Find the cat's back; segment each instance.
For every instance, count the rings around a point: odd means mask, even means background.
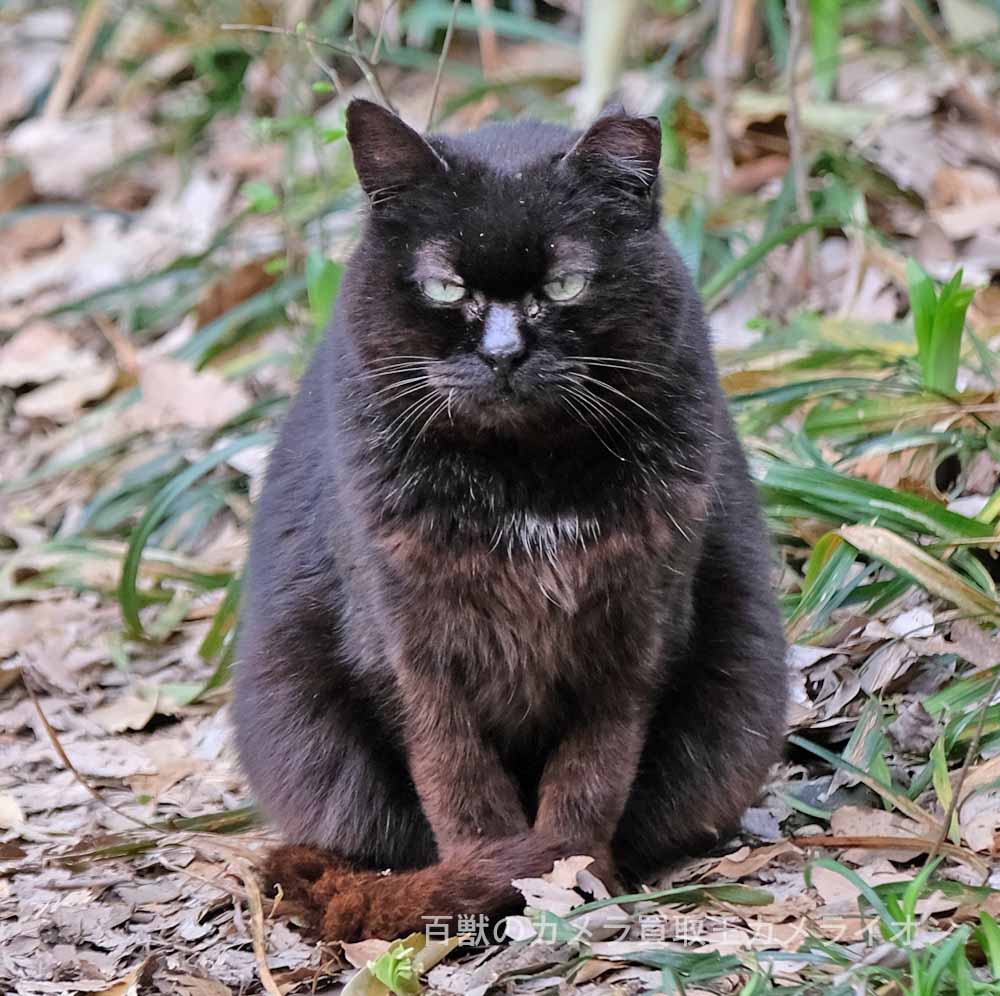
[[[253,618],[255,611],[268,618],[280,615],[286,602],[292,607],[301,594],[301,575],[333,567],[328,545],[321,541],[331,528],[329,518],[336,466],[330,437],[328,357],[330,342],[322,342],[302,379],[283,423],[271,455],[264,486],[256,507],[246,583],[247,616]]]

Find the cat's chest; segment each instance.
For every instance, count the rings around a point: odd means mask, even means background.
[[[537,718],[557,707],[554,697],[559,686],[578,685],[609,659],[612,642],[621,639],[621,620],[648,598],[663,536],[647,530],[606,529],[597,521],[568,516],[546,518],[519,515],[499,524],[487,541],[441,544],[419,531],[402,528],[383,533],[379,542],[393,576],[396,635],[406,653],[437,667],[458,670],[474,690],[481,713],[502,725],[512,713]]]

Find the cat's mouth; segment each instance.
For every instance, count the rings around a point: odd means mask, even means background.
[[[518,368],[506,370],[492,370],[481,364],[465,366],[458,370],[429,371],[428,379],[433,388],[446,402],[446,413],[452,422],[462,421],[490,428],[522,426],[552,415],[554,407],[546,377],[529,361]]]

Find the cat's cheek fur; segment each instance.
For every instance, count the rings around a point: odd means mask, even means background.
[[[262,808],[291,842],[272,855],[269,873],[316,929],[329,938],[390,937],[424,925],[423,916],[504,912],[518,903],[511,880],[544,874],[558,857],[588,852],[606,878],[640,879],[731,834],[780,752],[786,694],[781,623],[769,580],[771,562],[754,490],[715,375],[702,308],[683,265],[658,231],[655,184],[658,139],[652,122],[618,116],[582,135],[530,122],[426,140],[376,107],[352,104],[347,127],[371,210],[363,241],[345,272],[334,320],[289,411],[257,510],[241,625],[233,709],[240,757]],[[419,247],[432,243],[434,266],[452,265],[470,292],[517,309],[549,276],[554,256],[574,243],[592,270],[592,282],[577,305],[529,315],[538,380],[567,371],[578,378],[570,406],[510,401],[512,415],[492,413],[488,393],[444,406],[446,382],[419,381],[426,364],[447,377],[474,360],[479,319],[420,303],[411,280]]]

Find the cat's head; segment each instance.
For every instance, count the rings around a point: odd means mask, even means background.
[[[359,99],[347,108],[347,130],[359,179],[371,205],[368,226],[358,259],[359,285],[349,304],[349,326],[373,389],[370,396],[391,415],[398,434],[459,428],[466,431],[537,432],[539,426],[599,430],[605,437],[632,431],[665,375],[666,348],[658,315],[677,289],[670,273],[677,264],[658,228],[657,181],[661,139],[658,120],[611,112],[583,133],[533,122],[488,126],[468,135],[422,137],[389,111]]]

